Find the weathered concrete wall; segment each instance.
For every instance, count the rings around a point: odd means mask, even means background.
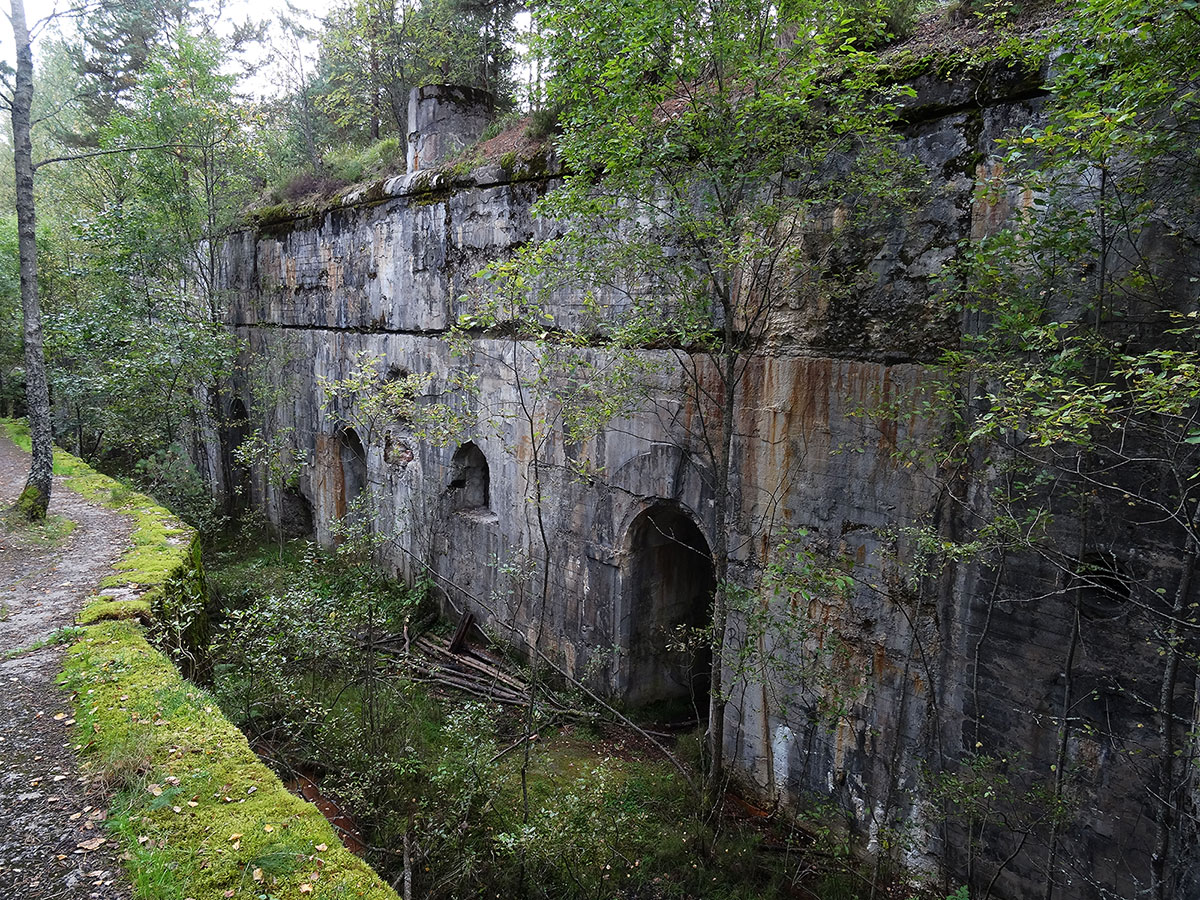
[[[232,236],[223,250],[223,278],[231,296],[229,322],[254,353],[285,360],[291,399],[277,413],[308,462],[298,493],[311,504],[317,539],[331,542],[330,521],[346,512],[350,462],[336,424],[321,403],[321,380],[344,377],[360,352],[376,354],[397,371],[433,374],[432,394],[447,390],[447,373],[465,368],[479,377],[478,424],[469,436],[487,460],[488,503],[463,505],[455,450],[423,440],[402,422],[386,422],[361,439],[378,530],[394,538],[383,550],[385,561],[409,579],[433,573],[450,610],[472,609],[499,634],[527,647],[536,641],[571,673],[619,697],[632,693],[630,646],[646,642],[644,591],[661,590],[637,544],[647,521],[691,521],[709,546],[727,542],[735,580],[754,585],[772,548],[784,535],[803,529],[808,543],[849,562],[855,583],[844,593],[774,598],[776,628],[747,639],[753,623],[738,615],[730,627],[734,643],[753,639],[763,659],[777,654],[787,664],[737,675],[727,714],[728,751],[740,776],[762,794],[795,803],[810,795],[832,798],[849,813],[858,838],[875,849],[885,823],[904,825],[892,841],[917,868],[966,870],[968,837],[932,796],[926,774],[981,747],[1012,757],[1040,779],[1056,758],[1063,644],[1072,613],[1058,602],[1032,603],[1055,574],[1030,568],[996,573],[967,564],[952,569],[917,596],[898,575],[892,556],[909,552],[895,531],[935,516],[950,520],[973,501],[940,490],[955,479],[897,463],[895,448],[927,437],[936,422],[875,420],[860,411],[921,383],[922,368],[961,326],[935,303],[929,281],[953,255],[958,241],[992,232],[1029,197],[981,198],[975,189],[995,173],[994,140],[1036,118],[1041,102],[1036,86],[999,78],[986,86],[928,81],[907,116],[906,147],[925,164],[936,187],[922,211],[890,230],[850,297],[837,302],[801,296],[775,321],[771,353],[753,360],[735,409],[735,508],[728,534],[713,534],[713,488],[676,357],[646,351],[665,365],[646,409],[607,428],[586,448],[566,444],[555,434],[540,457],[545,531],[551,543],[553,604],[541,611],[532,588],[511,574],[539,552],[532,464],[535,436],[520,415],[520,373],[535,370],[534,346],[482,336],[455,358],[444,337],[480,267],[554,227],[531,219],[531,204],[554,184],[550,178],[515,183],[493,165],[456,184],[411,174],[316,218]],[[1081,737],[1069,750],[1073,764],[1092,767],[1087,793],[1077,797],[1072,822],[1052,837],[1089,872],[1055,896],[1133,896],[1147,869],[1151,808],[1138,777]],[[1001,897],[1040,896],[1050,827],[1045,818],[1020,834],[1002,837],[973,864],[990,870],[1013,853],[994,890]],[[1144,653],[1135,636],[1110,634],[1099,624],[1089,631],[1089,666],[1122,665]],[[579,323],[581,297],[563,294],[552,313],[565,329]],[[1136,722],[1132,703],[1108,697],[1108,715]],[[283,501],[259,485],[259,499],[278,518]],[[590,478],[571,477],[571,462],[590,459]]]
[[[494,98],[485,91],[453,85],[428,85],[413,89],[410,93],[408,109],[408,141],[407,170],[409,174],[434,168],[441,162],[475,142],[493,118],[495,106]]]

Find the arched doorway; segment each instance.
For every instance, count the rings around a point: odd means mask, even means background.
[[[711,605],[716,582],[711,551],[701,531],[683,507],[674,503],[659,502],[640,513],[631,524],[625,591],[629,620],[625,703],[632,708],[659,707],[663,716],[677,716],[693,710],[700,720],[706,715],[712,661],[710,640],[706,630],[711,622]]]
[[[224,463],[227,481],[226,488],[226,513],[232,517],[238,518],[249,508],[251,479],[249,465],[237,452],[245,442],[249,434],[249,419],[246,404],[239,398],[235,398],[230,405],[224,431],[225,445],[223,449],[226,457]]]
[[[351,508],[355,500],[361,495],[367,484],[367,456],[365,448],[354,429],[348,428],[339,434],[343,505],[338,514],[345,515]]]

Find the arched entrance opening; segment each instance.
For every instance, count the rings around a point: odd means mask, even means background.
[[[631,524],[626,587],[629,621],[628,660],[625,701],[630,708],[654,709],[654,714],[665,717],[693,714],[703,723],[707,713],[712,660],[710,634],[712,598],[716,584],[711,550],[701,531],[685,509],[676,503],[660,502],[641,512]]]
[[[339,512],[343,516],[349,511],[355,500],[363,493],[367,483],[367,457],[365,448],[357,434],[353,428],[347,428],[339,434],[342,483],[342,495],[344,506]]]
[[[250,468],[246,461],[239,456],[237,452],[245,442],[249,434],[249,418],[246,406],[240,398],[235,398],[230,405],[223,432],[224,443],[223,450],[224,457],[223,464],[226,480],[226,513],[233,518],[239,518],[249,506],[250,480]]]

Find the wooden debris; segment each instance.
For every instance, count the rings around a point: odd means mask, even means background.
[[[404,651],[405,637],[401,634],[376,640],[375,644],[418,680],[429,682],[456,691],[507,705],[526,705],[529,699],[529,686],[513,673],[501,669],[496,663],[471,649],[466,643],[465,636],[475,624],[469,613],[461,620],[453,638],[449,641],[430,634],[408,639],[409,653]],[[540,701],[563,713],[570,713],[569,709],[551,694],[541,696]]]

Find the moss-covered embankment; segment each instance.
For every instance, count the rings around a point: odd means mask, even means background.
[[[74,492],[136,520],[131,545],[102,587],[117,589],[88,603],[78,621],[88,626],[66,654],[61,682],[74,693],[76,747],[83,767],[101,780],[112,796],[105,840],[119,844],[137,897],[147,900],[226,900],[230,898],[288,897],[394,899],[398,896],[363,862],[344,849],[318,809],[289,793],[276,776],[256,758],[242,733],[224,717],[210,695],[183,678],[176,666],[147,640],[151,631],[173,637],[178,648],[198,635],[180,633],[192,619],[185,613],[202,599],[203,577],[195,534],[154,501],[97,472],[69,454],[55,450],[55,471]],[[3,423],[17,444],[29,449],[23,423]]]

